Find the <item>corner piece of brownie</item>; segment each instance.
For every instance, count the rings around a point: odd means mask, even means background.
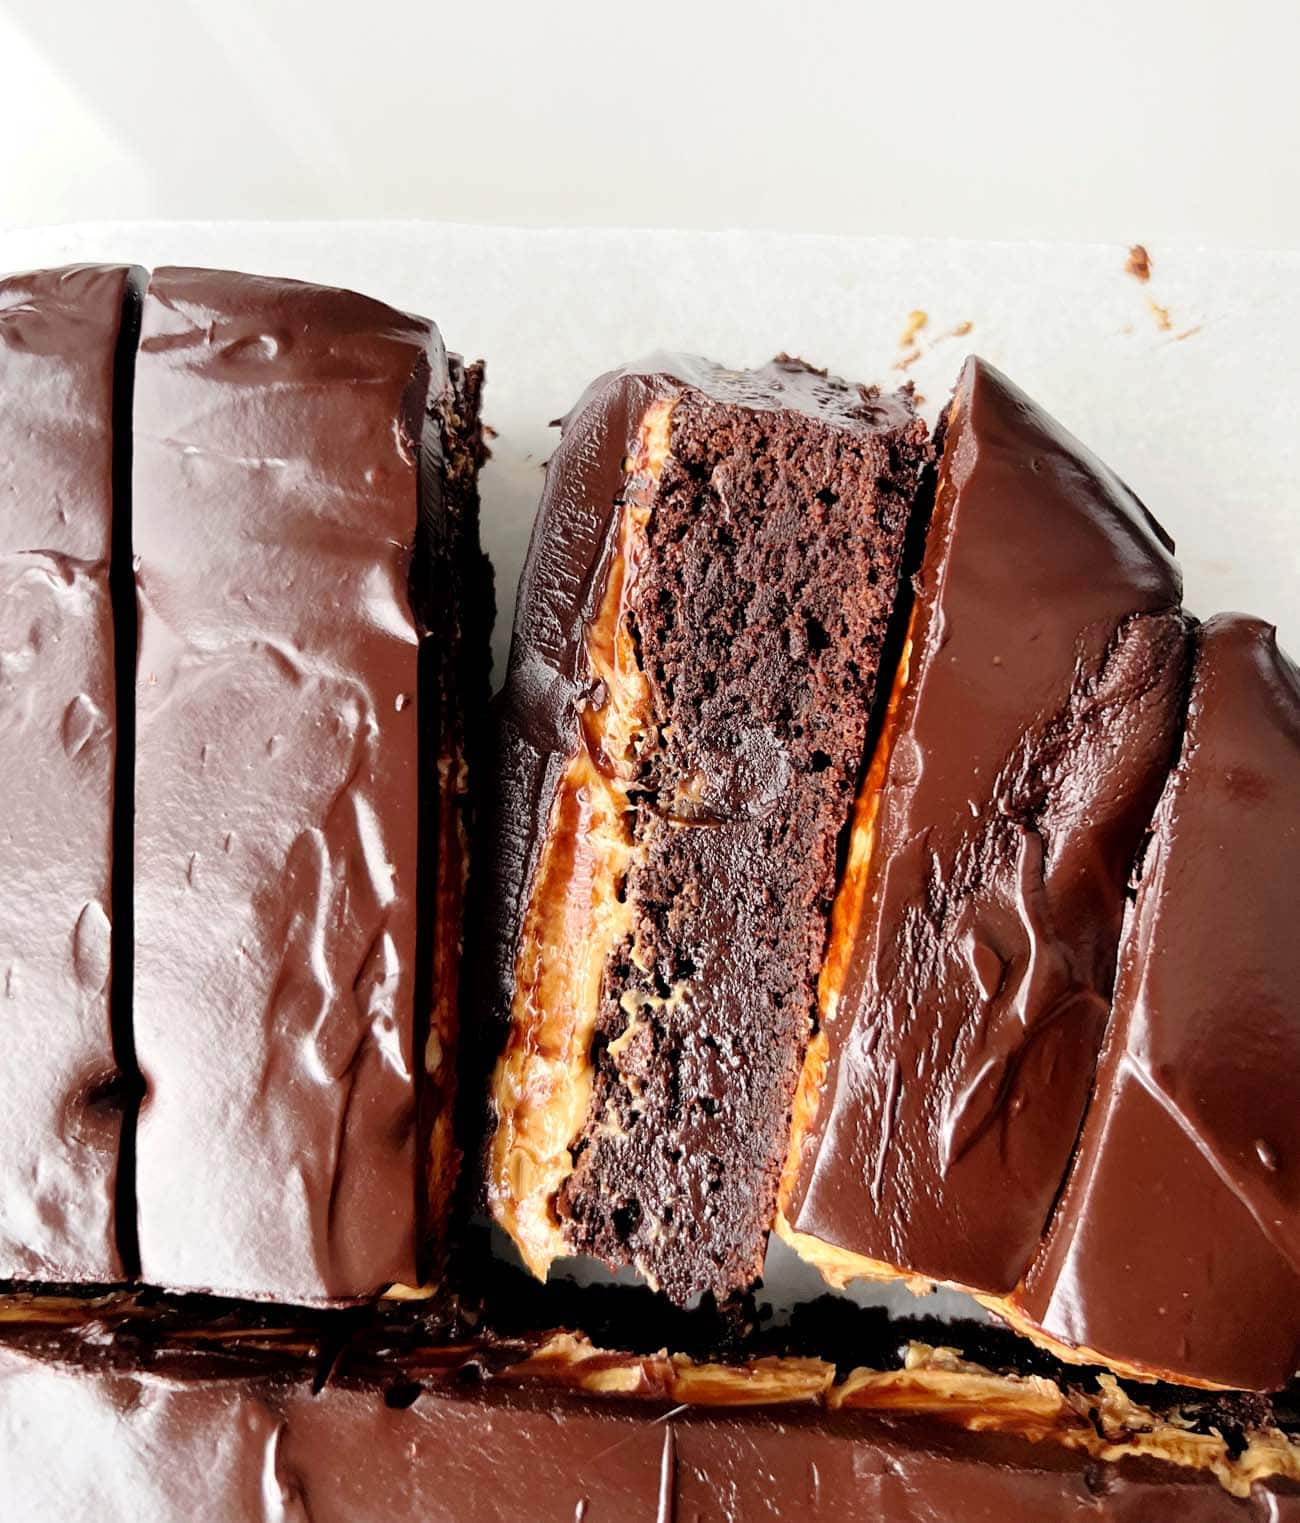
[[[500,722],[490,928],[502,1046],[492,1083],[495,1128],[488,1154],[490,1208],[536,1273],[575,1251],[636,1268],[675,1300],[742,1289],[760,1273],[803,1055],[813,1026],[841,835],[856,790],[913,507],[931,450],[910,398],[851,385],[785,357],[750,373],[671,355],[602,377],[567,418],[548,476],[521,588]]]

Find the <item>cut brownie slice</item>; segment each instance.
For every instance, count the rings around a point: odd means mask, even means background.
[[[1262,1390],[1282,1386],[1300,1366],[1300,935],[1300,670],[1278,650],[1270,627],[1231,614],[1213,619],[1200,630],[1183,750],[1159,806],[1121,952],[1113,1023],[1074,1167],[1046,1242],[1015,1299],[1013,1317],[1025,1330],[1049,1336],[1065,1356],[1139,1370],[1165,1378]]]
[[[135,538],[140,616],[136,798],[136,1047],[147,1086],[138,1135],[139,1227],[143,1277],[160,1284],[298,1301],[347,1300],[420,1277],[423,1223],[440,1216],[452,1163],[449,1127],[463,850],[457,800],[463,786],[461,692],[477,660],[474,619],[462,631],[458,604],[481,586],[472,480],[482,450],[475,416],[478,372],[450,366],[435,326],[354,293],[228,273],[169,269],[154,274],[145,303],[136,397]]]
[[[390,1326],[380,1359],[358,1359],[344,1328],[295,1349],[279,1327],[251,1337],[229,1319],[169,1345],[142,1329],[119,1342],[106,1330],[32,1351],[0,1345],[0,1459],[10,1516],[29,1523],[187,1523],[197,1518],[271,1523],[665,1523],[1131,1523],[1298,1523],[1297,1443],[1266,1418],[1230,1441],[1133,1400],[1112,1380],[1093,1393],[1063,1393],[1051,1380],[992,1376],[944,1351],[912,1345],[904,1368],[857,1370],[832,1387],[833,1367],[809,1359],[702,1365],[664,1352],[637,1358],[559,1334],[534,1352],[477,1338],[442,1347]]]
[[[782,1196],[781,1232],[833,1282],[903,1273],[1003,1296],[1015,1288],[1039,1243],[1077,1136],[1108,1011],[1129,872],[1176,746],[1184,689],[1187,634],[1169,542],[1125,485],[989,365],[968,361],[946,420],[937,492],[908,640],[882,742],[861,795],[821,987],[822,1028],[806,1062]]]
[[[492,1085],[496,1124],[488,1161],[490,1206],[537,1274],[566,1252],[635,1266],[676,1300],[737,1290],[759,1274],[802,1055],[811,1031],[841,835],[856,785],[910,517],[929,443],[907,395],[881,396],[783,358],[756,372],[736,372],[672,356],[599,380],[569,417],[549,472],[520,593],[502,715],[499,815],[491,846],[498,1012],[507,1030]]]
[[[81,267],[13,277],[0,282],[0,770],[5,781],[0,807],[0,976],[4,1013],[4,1100],[0,1107],[0,1278],[103,1282],[123,1277],[115,1201],[124,1099],[109,1003],[117,995],[112,948],[115,774],[118,730],[114,683],[115,629],[110,596],[110,571],[118,493],[129,437],[117,414],[127,383],[140,295],[135,273],[123,267]]]

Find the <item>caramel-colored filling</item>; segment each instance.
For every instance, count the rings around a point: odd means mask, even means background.
[[[1279,1478],[1300,1484],[1300,1440],[1274,1426],[1251,1429],[1237,1453],[1219,1431],[1197,1432],[1193,1417],[1176,1406],[1158,1412],[1135,1400],[1111,1374],[1097,1377],[1098,1390],[1081,1390],[1047,1377],[1000,1373],[962,1358],[956,1349],[909,1342],[901,1368],[858,1368],[836,1384],[833,1364],[813,1358],[767,1357],[741,1364],[701,1363],[663,1350],[645,1356],[599,1348],[580,1336],[561,1331],[523,1358],[500,1369],[495,1380],[566,1388],[605,1395],[653,1398],[708,1409],[823,1402],[828,1408],[884,1412],[927,1417],[976,1432],[995,1432],[1067,1448],[1106,1463],[1139,1456],[1211,1474],[1234,1496],[1248,1496],[1254,1483]],[[126,1318],[163,1319],[160,1348],[200,1344],[307,1356],[317,1347],[314,1334],[291,1325],[249,1327],[167,1326],[168,1308],[140,1300],[138,1293],[119,1293],[91,1300],[55,1295],[0,1298],[0,1323],[20,1333],[24,1325],[56,1331],[84,1326],[89,1311],[103,1330]],[[395,1365],[417,1377],[422,1370],[441,1371],[476,1352],[474,1342],[408,1350]]]
[[[834,1366],[814,1358],[766,1357],[738,1366],[709,1363],[699,1364],[683,1356],[671,1356],[673,1375],[671,1393],[674,1400],[694,1405],[730,1407],[810,1400],[827,1396],[834,1384]]]
[[[929,1414],[972,1430],[1010,1433],[1034,1442],[1053,1442],[1110,1463],[1134,1455],[1212,1473],[1233,1495],[1248,1496],[1253,1482],[1273,1476],[1300,1478],[1300,1446],[1276,1428],[1250,1433],[1244,1450],[1236,1456],[1219,1432],[1197,1433],[1177,1409],[1160,1414],[1136,1402],[1111,1375],[1098,1376],[1098,1393],[1065,1390],[1055,1381],[1042,1377],[1003,1375],[961,1360],[955,1350],[909,1344],[903,1369],[894,1371],[856,1370],[830,1393],[830,1405]]]
[[[855,801],[845,868],[833,905],[827,947],[819,977],[818,992],[819,1027],[808,1046],[793,1103],[789,1143],[778,1196],[777,1232],[800,1256],[815,1266],[829,1284],[841,1288],[854,1279],[884,1280],[909,1277],[896,1268],[851,1252],[794,1229],[785,1215],[800,1173],[805,1143],[815,1122],[829,1066],[829,1031],[838,1014],[845,983],[866,910],[884,786],[898,730],[899,710],[908,679],[916,615],[914,608],[892,685],[881,731],[862,786]],[[919,1294],[931,1287],[927,1280],[912,1284]]]
[[[585,636],[586,668],[603,699],[583,713],[578,747],[558,787],[517,947],[510,1031],[491,1083],[497,1122],[490,1153],[488,1194],[491,1213],[513,1238],[532,1273],[544,1278],[553,1259],[567,1252],[555,1200],[573,1166],[572,1151],[588,1118],[592,1093],[591,1049],[608,958],[633,932],[633,909],[623,896],[624,881],[636,855],[630,788],[653,727],[649,686],[639,666],[629,612],[656,486],[669,450],[673,399],[653,403],[642,418],[634,454],[624,463],[627,478],[616,546],[600,608]]]
[[[1059,1426],[1072,1420],[1073,1411],[1066,1397],[1054,1381],[1041,1377],[996,1374],[981,1366],[963,1361],[955,1350],[913,1342],[907,1345],[902,1368],[888,1370],[856,1369],[830,1392],[830,1406],[933,1414],[968,1427],[1012,1433],[1037,1440],[1052,1436]]]
[[[506,1373],[506,1378],[541,1379],[594,1393],[661,1398],[693,1406],[722,1408],[820,1401],[829,1407],[925,1416],[973,1431],[1003,1433],[1035,1443],[1053,1443],[1110,1463],[1133,1455],[1210,1473],[1233,1495],[1247,1496],[1255,1482],[1273,1478],[1300,1480],[1300,1443],[1276,1427],[1251,1431],[1237,1455],[1218,1431],[1198,1432],[1178,1408],[1159,1413],[1135,1401],[1111,1375],[1101,1375],[1095,1392],[1064,1388],[1051,1378],[999,1373],[962,1359],[956,1350],[914,1342],[908,1344],[901,1369],[855,1369],[837,1385],[832,1364],[809,1358],[765,1358],[743,1365],[699,1364],[686,1357],[665,1352],[640,1357],[597,1349],[581,1337],[562,1332]]]
[[[741,1365],[701,1362],[663,1351],[649,1355],[635,1355],[599,1349],[580,1335],[563,1332],[553,1335],[540,1349],[507,1371],[510,1378],[539,1378],[593,1393],[663,1397],[682,1404],[729,1407],[801,1401],[826,1396],[834,1382],[834,1366],[820,1359],[797,1357],[763,1357]]]

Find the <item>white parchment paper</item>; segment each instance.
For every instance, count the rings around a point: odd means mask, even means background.
[[[0,231],[0,270],[91,260],[205,264],[347,285],[437,320],[450,347],[488,361],[487,419],[497,433],[482,484],[485,542],[497,568],[496,672],[503,671],[515,585],[558,418],[597,373],[658,348],[682,348],[737,366],[757,365],[783,349],[854,379],[892,386],[913,379],[931,420],[947,396],[966,351],[977,351],[1001,367],[1125,477],[1178,542],[1189,606],[1200,615],[1236,607],[1276,622],[1284,645],[1300,650],[1300,254],[1151,247],[1152,276],[1145,284],[1126,271],[1128,248],[611,230],[542,231],[432,224],[356,223],[101,224]],[[769,1288],[775,1302],[817,1292],[817,1276],[776,1244],[769,1262]],[[855,1298],[916,1310],[902,1287],[864,1291]],[[926,1311],[968,1310],[965,1298],[944,1292],[922,1304]]]
[[[735,366],[754,365],[783,349],[852,378],[890,385],[913,378],[931,416],[949,392],[965,352],[974,349],[1001,367],[1125,477],[1176,539],[1194,612],[1241,608],[1272,620],[1293,652],[1300,650],[1300,254],[1151,248],[1153,275],[1145,285],[1125,272],[1127,248],[805,237],[776,234],[512,229],[413,223],[104,224],[0,231],[0,269],[92,259],[209,264],[349,285],[437,320],[450,347],[488,361],[487,417],[498,435],[483,483],[485,539],[499,576],[498,674],[503,661],[514,588],[554,431],[548,428],[598,372],[661,347],[688,349]],[[916,336],[920,356],[903,371],[900,339],[914,310],[929,317]]]

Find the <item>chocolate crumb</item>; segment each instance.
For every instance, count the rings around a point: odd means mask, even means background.
[[[1140,244],[1135,244],[1130,247],[1125,266],[1125,272],[1143,283],[1149,282],[1152,272],[1152,264],[1150,256],[1146,248]]]
[[[929,320],[927,312],[921,309],[914,309],[909,315],[905,326],[899,340],[899,349],[905,351],[911,348],[915,348],[917,335],[927,326]]]

